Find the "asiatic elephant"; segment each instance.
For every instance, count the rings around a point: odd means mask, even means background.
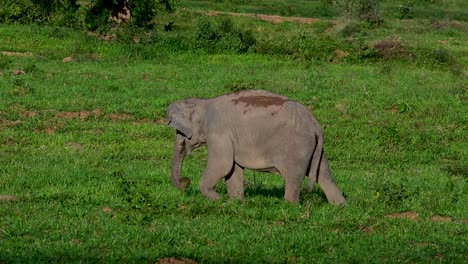
[[[228,196],[242,199],[244,195],[244,185],[243,168],[280,173],[285,178],[285,192],[284,197],[287,201],[294,202],[299,201],[302,182],[305,176],[309,176],[309,189],[312,190],[314,182],[318,182],[330,203],[337,205],[345,203],[345,199],[334,181],[326,156],[323,150],[323,133],[319,123],[305,106],[286,97],[261,90],[244,90],[209,99],[193,98],[178,100],[169,105],[167,112],[169,126],[176,128],[176,135],[171,175],[172,182],[176,188],[183,189],[189,186],[190,181],[187,177],[181,178],[180,173],[184,157],[190,154],[193,149],[206,143],[208,150],[208,159],[206,167],[201,178],[200,189],[203,195],[214,200],[219,199],[220,195],[214,190],[215,185],[225,178]]]

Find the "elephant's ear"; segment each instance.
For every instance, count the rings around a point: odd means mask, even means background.
[[[178,130],[183,133],[186,137],[191,138],[192,134],[192,129],[191,116],[193,112],[194,105],[185,100],[182,101],[177,101],[170,105],[167,110],[169,122],[168,121],[168,126],[172,127]]]
[[[192,129],[190,124],[190,120],[184,118],[180,118],[175,116],[171,118],[170,117],[168,125],[178,130],[184,134],[187,138],[191,138],[192,134]]]

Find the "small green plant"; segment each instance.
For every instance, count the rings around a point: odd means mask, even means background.
[[[0,55],[0,69],[3,69],[4,70],[9,68],[12,63],[12,62],[8,56],[1,54]]]
[[[362,27],[360,23],[352,22],[347,24],[346,24],[340,32],[339,32],[341,36],[346,37],[352,37],[358,35],[363,35],[365,32]]]
[[[20,97],[32,94],[33,92],[34,94],[34,89],[30,84],[26,83],[24,79],[17,78],[19,79],[13,79],[13,88],[11,92],[12,95]]]
[[[444,48],[439,48],[435,50],[434,50],[431,55],[434,60],[437,63],[450,65],[448,64],[454,64],[456,61],[455,57],[446,49]]]
[[[334,26],[333,22],[324,20],[320,20],[322,21],[318,21],[313,24],[313,31],[317,34],[321,34],[323,33],[330,28]]]
[[[391,207],[397,207],[401,206],[403,202],[416,194],[417,193],[409,189],[406,185],[400,182],[385,181],[379,184],[378,184],[375,195],[378,200]]]
[[[398,15],[397,17],[401,19],[409,19],[413,18],[414,15],[410,5],[409,3],[407,4],[405,4],[399,5],[398,10]]]
[[[146,224],[152,221],[155,217],[154,213],[155,209],[155,206],[151,200],[150,196],[148,192],[141,183],[131,179],[126,178],[122,172],[114,172],[114,176],[118,178],[117,179],[118,194],[124,206],[121,216],[122,221],[128,224],[135,225],[139,225]]]
[[[232,83],[228,84],[227,84],[224,86],[228,91],[233,92],[242,90],[255,89],[256,87],[255,83],[246,82],[240,81]]]

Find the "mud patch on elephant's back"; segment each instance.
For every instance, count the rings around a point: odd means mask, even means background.
[[[236,99],[231,99],[234,104],[244,103],[246,106],[259,107],[279,106],[283,105],[286,102],[290,100],[281,97],[269,96],[243,96]]]

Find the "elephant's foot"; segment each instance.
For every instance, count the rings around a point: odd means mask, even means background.
[[[244,197],[244,191],[243,187],[241,188],[227,188],[228,194],[230,198],[239,199],[241,199],[241,201]]]
[[[201,189],[201,192],[203,195],[211,200],[219,200],[221,197],[215,190],[211,189]]]
[[[284,199],[289,202],[296,203],[298,203],[300,200],[300,186],[301,188],[300,182],[294,181],[290,181],[286,180],[285,192]]]
[[[327,197],[328,202],[333,205],[341,205],[346,203],[346,199],[344,197],[341,192],[330,195],[326,195]]]

